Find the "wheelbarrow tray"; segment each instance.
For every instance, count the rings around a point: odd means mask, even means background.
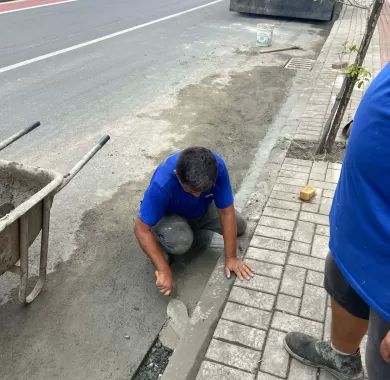
[[[30,166],[15,162],[0,160],[0,206],[3,210],[3,214],[9,207],[9,212],[4,215],[0,215],[0,275],[9,270],[11,270],[20,258],[21,231],[20,224],[20,219],[23,217],[27,224],[27,243],[29,247],[32,244],[39,234],[42,228],[43,214],[43,201],[54,196],[55,191],[61,184],[63,180],[63,176],[56,172]]]

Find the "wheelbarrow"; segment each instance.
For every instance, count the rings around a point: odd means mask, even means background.
[[[68,184],[74,177],[101,148],[106,144],[110,137],[106,135],[64,176],[57,172],[36,167],[28,166],[21,163],[0,160],[0,276],[7,271],[12,272],[20,276],[20,282],[18,296],[20,302],[26,304],[30,303],[36,298],[43,288],[46,279],[50,216],[50,212],[54,196]],[[30,247],[41,231],[40,263],[38,279],[31,292],[27,295],[27,285],[29,273],[28,255]],[[0,143],[0,151],[39,126],[39,121]]]

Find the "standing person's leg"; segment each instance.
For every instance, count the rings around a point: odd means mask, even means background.
[[[305,334],[293,332],[286,335],[285,340],[285,348],[293,357],[305,364],[325,369],[334,375],[336,378],[344,380],[359,380],[364,378],[359,347],[362,339],[367,330],[369,314],[369,307],[360,297],[348,283],[338,268],[331,255],[329,253],[325,265],[325,288],[332,299],[332,308],[331,341],[321,341]]]
[[[370,316],[368,336],[366,351],[366,364],[368,375],[369,380],[379,380],[390,379],[390,364],[385,362],[380,354],[380,345],[383,339],[390,329],[390,323],[386,321],[377,313],[371,309]]]
[[[153,233],[165,252],[174,255],[180,255],[185,253],[191,248],[193,241],[193,233],[190,226],[186,220],[178,215],[169,215],[162,218],[152,229]]]
[[[217,209],[214,202],[209,206],[207,213],[202,217],[190,222],[195,230],[207,230],[215,232],[222,235],[222,230]],[[236,214],[237,230],[237,236],[241,236],[245,233],[247,225],[246,221],[240,213],[236,209],[235,214]]]

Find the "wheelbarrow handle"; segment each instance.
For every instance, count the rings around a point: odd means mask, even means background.
[[[87,154],[85,154],[83,158],[63,177],[63,181],[59,188],[57,188],[56,192],[58,192],[64,188],[75,176],[90,160],[110,139],[110,135],[104,135],[100,140]]]
[[[33,130],[40,126],[41,122],[37,121],[36,122],[20,131],[7,139],[0,143],[0,151],[2,150],[23,136],[27,134]]]

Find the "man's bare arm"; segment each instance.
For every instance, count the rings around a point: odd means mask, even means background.
[[[163,295],[170,295],[173,287],[173,279],[172,272],[159,245],[154,236],[150,226],[146,224],[139,218],[137,218],[134,228],[134,233],[141,247],[148,257],[149,257],[156,269],[155,276],[156,274],[156,285]]]
[[[232,270],[236,275],[242,281],[245,277],[248,281],[254,274],[253,270],[246,264],[237,258],[237,225],[235,213],[234,204],[228,207],[223,209],[218,209],[224,242],[225,260],[225,272],[227,277],[230,278]]]

